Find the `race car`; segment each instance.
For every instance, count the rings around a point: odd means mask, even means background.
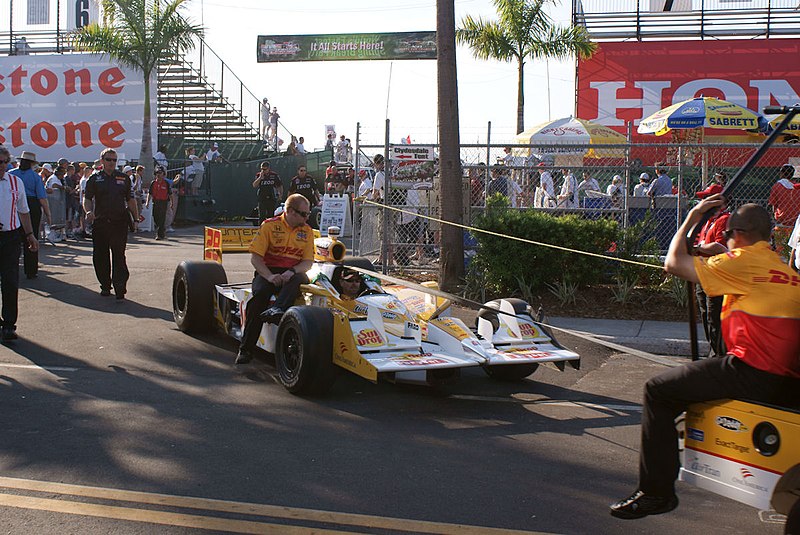
[[[462,367],[482,367],[490,377],[506,380],[519,380],[533,373],[541,363],[551,362],[563,370],[566,362],[577,369],[580,362],[579,355],[562,347],[548,330],[535,320],[528,304],[518,299],[498,299],[485,304],[479,312],[474,329],[450,314],[454,297],[439,291],[435,282],[418,284],[378,274],[368,259],[357,257],[346,258],[345,245],[337,239],[338,228],[332,227],[328,237],[315,239],[315,263],[307,274],[311,283],[301,287],[301,295],[277,325],[264,323],[257,346],[274,355],[279,380],[288,391],[298,394],[322,394],[330,388],[340,370],[346,370],[373,382],[383,379],[390,381],[437,385],[457,378]],[[244,227],[206,228],[204,261],[183,261],[176,269],[173,285],[173,313],[178,328],[186,333],[207,332],[215,323],[234,339],[241,339],[247,304],[251,296],[251,282],[229,283],[221,262],[223,253],[246,251],[255,229]],[[356,299],[346,299],[335,285],[336,271],[346,268],[362,274],[362,291]]]
[[[779,407],[739,400],[719,400],[692,405],[686,413],[684,424],[684,445],[680,480],[763,510],[770,510],[770,505],[781,514],[794,515],[796,522],[800,522],[800,407]]]

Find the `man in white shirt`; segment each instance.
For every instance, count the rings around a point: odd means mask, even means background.
[[[24,230],[26,245],[31,252],[37,252],[39,245],[33,230],[24,184],[20,178],[6,172],[11,158],[10,153],[4,145],[0,145],[0,223],[0,284],[2,299],[2,325],[0,329],[2,342],[17,340],[16,325],[18,314],[19,263],[21,249],[21,240],[20,227]]]
[[[218,143],[214,142],[209,150],[206,155],[207,162],[216,162],[222,160],[222,157],[218,149],[219,148]]]
[[[157,151],[154,155],[154,160],[156,164],[161,166],[165,169],[169,168],[168,167],[168,160],[165,154],[166,146],[162,145],[163,146],[159,146]]]
[[[555,197],[554,182],[551,174],[547,169],[546,164],[542,162],[539,164],[540,174],[540,184],[536,189],[535,194],[534,207],[541,208],[552,208],[555,204]]]
[[[304,137],[301,136],[295,146],[298,153],[298,154],[302,155],[306,154],[306,151],[304,147]]]
[[[563,178],[564,178],[558,199],[558,207],[570,209],[578,207],[578,203],[577,194],[578,184],[570,169],[565,169],[562,169]]]
[[[641,173],[639,178],[640,180],[639,184],[636,185],[633,190],[633,197],[646,197],[650,184],[650,178],[647,172]]]

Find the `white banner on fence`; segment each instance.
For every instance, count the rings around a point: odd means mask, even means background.
[[[117,65],[104,56],[84,54],[0,57],[0,141],[17,157],[23,150],[34,152],[40,162],[51,162],[63,157],[72,161],[97,159],[102,149],[106,147],[114,148],[121,159],[137,159],[140,153],[144,107],[144,87],[141,73]],[[154,75],[151,85],[151,121],[154,144],[156,137],[156,84]]]
[[[419,146],[397,145],[390,146],[389,158],[392,160],[405,160],[428,161],[435,161],[434,146]]]

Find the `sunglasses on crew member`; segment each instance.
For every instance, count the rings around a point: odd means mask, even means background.
[[[310,215],[310,211],[302,211],[297,209],[293,207],[290,207],[293,211],[305,219],[306,217],[307,219]]]
[[[117,158],[112,158],[104,157],[104,161],[111,162],[116,162],[117,160]]]
[[[11,161],[8,159],[0,159],[0,164],[7,164]]]

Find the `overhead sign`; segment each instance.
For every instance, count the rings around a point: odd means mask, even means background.
[[[257,43],[257,62],[329,61],[334,60],[393,60],[416,59],[437,59],[436,32],[400,32],[394,33],[343,34],[289,35],[259,35]]]
[[[41,162],[51,162],[63,157],[75,161],[94,161],[105,147],[115,149],[121,159],[136,159],[140,153],[143,124],[144,86],[141,73],[119,66],[104,56],[85,54],[0,56],[0,142],[10,149],[14,157],[24,150],[34,152]],[[152,132],[156,133],[156,90],[151,90]],[[151,87],[156,88],[155,75]]]
[[[597,52],[589,59],[578,62],[577,117],[594,121],[624,133],[627,121],[637,126],[641,120],[668,106],[700,95],[717,97],[759,112],[767,105],[792,105],[800,101],[800,39],[754,39],[750,40],[656,41],[600,43]],[[637,139],[642,139],[641,135],[634,134]]]

